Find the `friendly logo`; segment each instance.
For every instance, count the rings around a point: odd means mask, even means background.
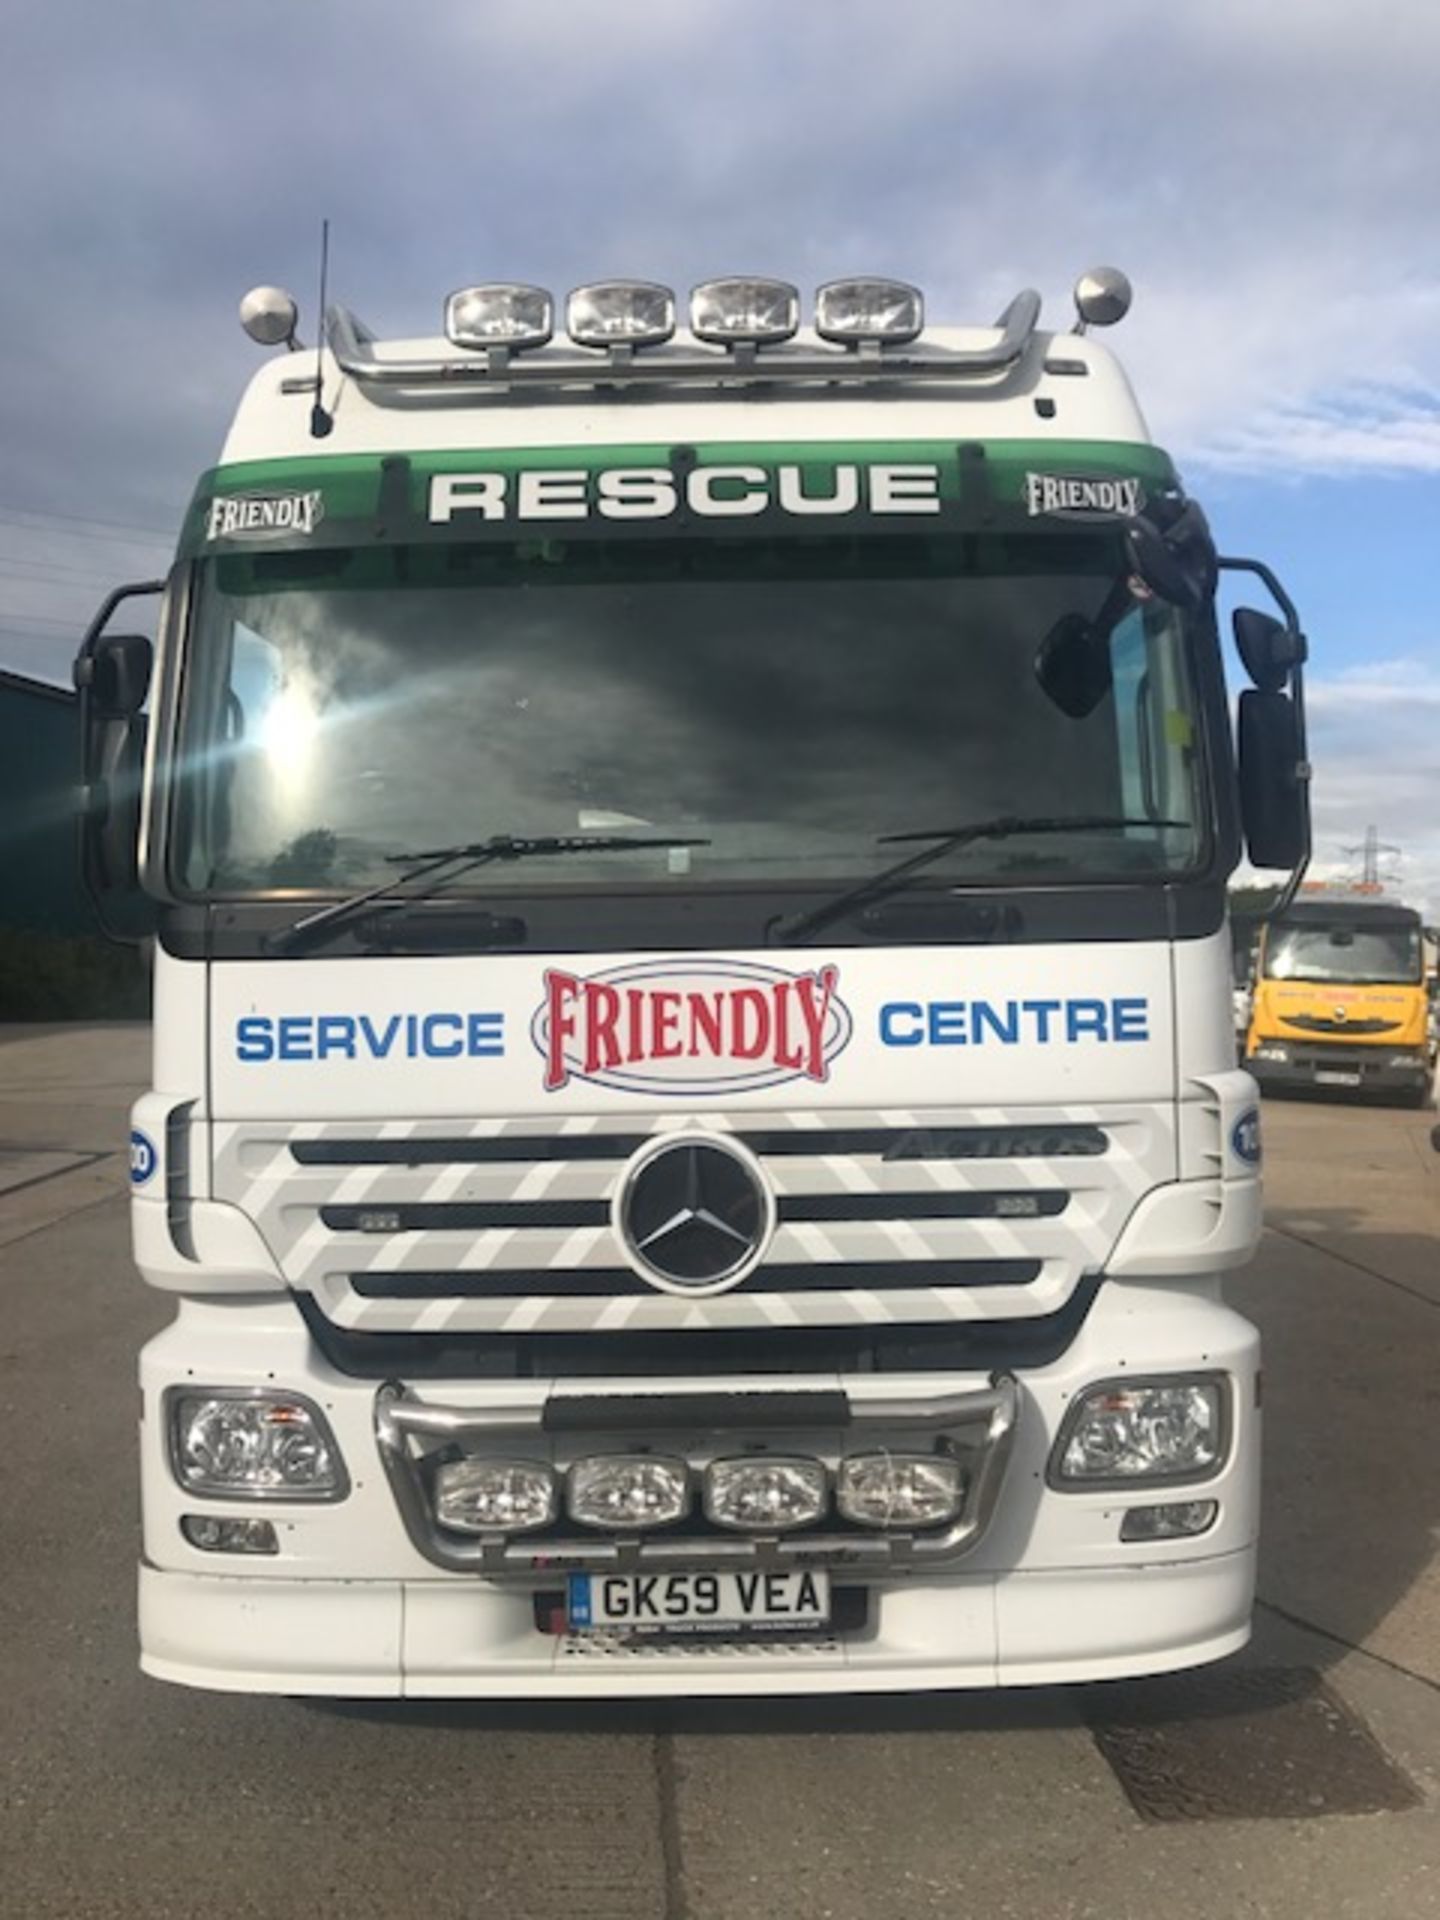
[[[261,538],[274,535],[312,533],[324,517],[324,499],[319,489],[305,492],[235,495],[215,498],[210,503],[206,523],[206,540]]]
[[[829,965],[797,974],[756,962],[678,960],[627,964],[587,977],[552,968],[545,974],[545,995],[532,1020],[531,1038],[545,1062],[544,1089],[558,1092],[575,1079],[625,1091],[706,1096],[755,1090],[799,1079],[824,1085],[834,1061],[852,1037],[854,1020],[838,993],[839,968]]]
[[[1025,500],[1029,517],[1057,517],[1073,519],[1131,518],[1141,511],[1145,498],[1140,481],[1133,477],[1089,477],[1031,473],[1025,475]]]

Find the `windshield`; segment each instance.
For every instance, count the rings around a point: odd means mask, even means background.
[[[1202,850],[1198,728],[1179,615],[1158,601],[1134,606],[1100,645],[1111,687],[1081,719],[1063,713],[1035,677],[1036,649],[1062,615],[1094,615],[1115,581],[1115,545],[1096,536],[948,537],[543,542],[225,557],[205,562],[182,702],[181,787],[172,870],[188,893],[350,888],[382,881],[393,855],[497,834],[677,837],[710,844],[585,852],[466,881],[482,894],[601,886],[840,885],[876,870],[877,837],[1007,815],[1118,816],[1129,824],[969,844],[938,862],[926,885],[976,877],[1061,884],[1102,877],[1154,881],[1196,865]]]
[[[1266,976],[1281,981],[1347,984],[1413,983],[1421,979],[1421,949],[1419,928],[1366,929],[1352,925],[1329,927],[1272,927],[1267,940]]]

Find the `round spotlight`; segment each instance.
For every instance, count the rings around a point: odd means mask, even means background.
[[[1125,317],[1132,303],[1133,293],[1130,281],[1124,273],[1114,268],[1101,267],[1082,274],[1075,286],[1074,297],[1082,328],[1090,325],[1103,327],[1115,324]]]
[[[728,345],[745,344],[757,346],[785,342],[798,331],[800,311],[798,290],[788,282],[753,276],[735,276],[705,282],[693,289],[690,299],[691,330],[695,337],[712,344]]]
[[[817,289],[814,329],[822,339],[851,347],[871,344],[898,346],[913,342],[924,329],[924,302],[920,290],[906,283],[883,278],[865,277],[829,282]]]
[[[571,291],[567,301],[567,332],[576,345],[599,348],[618,346],[640,347],[661,345],[670,339],[675,330],[675,301],[670,288],[644,281],[608,281],[589,284]]]
[[[260,286],[250,290],[240,302],[239,315],[242,328],[251,339],[262,346],[273,346],[285,343],[293,339],[298,323],[298,308],[295,299],[284,289],[272,286]]]
[[[445,313],[445,331],[452,344],[465,348],[482,349],[499,346],[518,350],[542,346],[550,340],[553,330],[553,303],[547,290],[520,283],[486,283],[457,291],[448,297]]]

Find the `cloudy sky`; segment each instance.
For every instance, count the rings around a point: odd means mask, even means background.
[[[1440,5],[1416,0],[1195,0],[1184,8],[1135,0],[526,0],[254,0],[229,8],[213,0],[48,0],[8,18],[0,93],[0,662],[63,679],[78,629],[106,584],[159,569],[196,473],[210,462],[255,355],[233,318],[239,294],[262,279],[295,288],[313,338],[317,223],[332,219],[334,289],[379,331],[432,331],[449,288],[483,276],[532,279],[556,288],[614,272],[685,284],[718,271],[771,271],[809,285],[848,271],[896,272],[924,285],[935,318],[987,321],[1016,287],[1035,284],[1062,325],[1075,272],[1102,260],[1124,266],[1138,287],[1135,312],[1116,336],[1158,438],[1175,452],[1226,548],[1262,554],[1287,580],[1312,635],[1318,851],[1331,863],[1373,823],[1403,850],[1402,882],[1440,909],[1440,631],[1434,562],[1440,501],[1440,142]]]

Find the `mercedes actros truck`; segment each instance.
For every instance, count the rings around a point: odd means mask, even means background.
[[[1095,329],[1123,316],[1130,287],[1108,269],[1081,279],[1073,331],[1042,329],[1038,296],[1020,293],[992,327],[929,326],[916,288],[875,278],[832,281],[809,303],[784,281],[731,277],[694,288],[683,330],[666,286],[609,280],[570,293],[484,282],[448,299],[443,338],[381,342],[342,307],[302,346],[290,296],[257,288],[241,319],[271,348],[189,510],[169,578],[116,589],[81,645],[85,876],[109,925],[153,924],[154,1070],[131,1140],[134,1261],[176,1312],[142,1354],[140,1640],[147,1673],[198,1687],[319,1695],[548,1696],[789,1693],[1012,1685],[1146,1674],[1216,1659],[1247,1639],[1256,1553],[1260,1419],[1257,1333],[1221,1300],[1221,1276],[1250,1255],[1261,1219],[1256,1087],[1235,1064],[1225,882],[1242,854],[1297,881],[1308,846],[1300,625],[1263,562],[1223,559]],[[1257,574],[1280,610],[1235,616],[1246,690],[1228,698],[1214,601],[1222,568]],[[144,592],[160,595],[155,644],[116,612]]]

